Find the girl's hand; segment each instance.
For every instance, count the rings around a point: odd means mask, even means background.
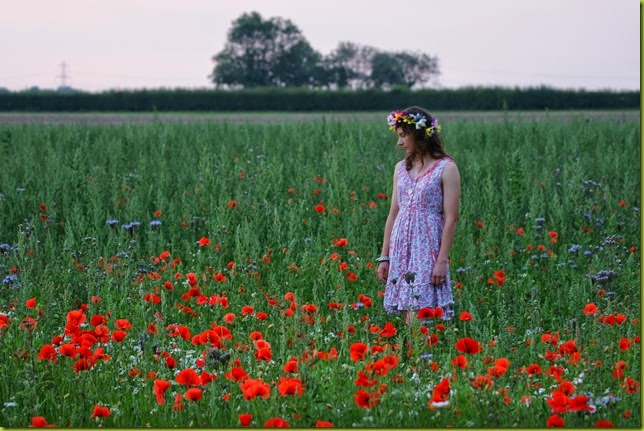
[[[432,274],[432,284],[437,286],[442,285],[446,282],[447,268],[447,262],[437,262],[434,267]]]
[[[385,283],[387,282],[389,267],[389,262],[380,262],[378,268],[377,273],[377,277],[381,282]]]

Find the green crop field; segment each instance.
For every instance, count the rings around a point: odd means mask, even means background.
[[[398,316],[385,314],[382,305],[383,286],[375,277],[374,258],[378,257],[390,201],[394,165],[402,156],[383,118],[318,119],[260,122],[161,122],[105,124],[0,124],[0,373],[0,426],[151,427],[323,426],[348,427],[545,427],[546,425],[641,427],[640,122],[630,118],[500,118],[495,121],[450,119],[441,122],[446,149],[459,165],[462,181],[460,217],[450,263],[457,314],[451,321],[425,317],[408,329]]]

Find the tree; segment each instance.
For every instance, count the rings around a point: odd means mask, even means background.
[[[362,46],[349,42],[341,42],[336,49],[323,60],[324,68],[330,83],[339,88],[382,88],[387,89],[397,86],[405,86],[409,88],[426,83],[435,75],[439,74],[438,60],[424,53],[398,52],[385,52],[369,46]]]
[[[403,67],[401,63],[398,59],[395,54],[383,52],[378,52],[373,57],[371,63],[370,83],[377,88],[390,88],[394,86],[406,85],[404,78]]]
[[[403,78],[405,85],[410,88],[415,85],[424,84],[430,81],[433,76],[440,75],[438,59],[437,57],[432,57],[422,52],[416,53],[412,53],[403,51],[395,54],[402,67]]]
[[[373,86],[379,88],[390,88],[396,86],[405,86],[409,88],[428,82],[433,76],[439,74],[438,60],[423,53],[416,54],[404,51],[402,52],[378,52],[372,57],[370,81]]]
[[[302,86],[315,85],[314,78],[322,56],[314,50],[298,29],[290,20],[279,18],[272,18],[265,20],[256,12],[243,14],[233,22],[224,49],[213,57],[215,66],[210,77],[216,86],[239,87],[284,86]]]

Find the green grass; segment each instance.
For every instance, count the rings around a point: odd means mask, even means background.
[[[460,169],[463,184],[460,217],[451,261],[457,317],[450,322],[428,322],[428,335],[437,335],[438,343],[429,346],[419,324],[409,332],[398,317],[385,314],[380,295],[383,289],[369,261],[378,256],[390,201],[393,166],[401,156],[384,121],[345,122],[328,118],[304,122],[87,125],[0,125],[0,150],[5,156],[0,175],[0,288],[0,402],[0,426],[25,427],[38,415],[59,426],[239,427],[238,414],[252,413],[251,427],[278,416],[294,427],[309,427],[326,420],[338,427],[544,427],[552,413],[548,404],[560,384],[551,374],[554,366],[562,368],[561,380],[574,383],[574,396],[587,396],[595,411],[557,413],[569,427],[591,427],[603,419],[621,427],[641,427],[640,368],[640,122],[620,119],[521,120],[513,117],[493,122],[454,120],[443,123],[443,139]],[[96,315],[104,316],[107,339],[84,343],[92,355],[101,347],[109,359],[97,359],[90,370],[75,372],[73,359],[57,352],[56,363],[36,357],[57,336],[80,346],[80,334],[95,333]],[[188,388],[175,380],[177,372],[188,368],[217,374],[198,401],[183,400],[183,410],[173,410],[175,398]],[[233,338],[218,345],[232,356],[227,364],[196,362],[214,346],[194,343],[192,338],[217,325],[229,328]],[[246,399],[239,383],[224,376],[236,365],[270,386],[269,398]],[[457,341],[467,336],[480,342],[483,351],[470,355],[465,369],[453,365]],[[450,383],[449,407],[427,408],[434,389],[445,378]],[[276,384],[285,376],[299,378],[304,387],[301,396],[281,395]],[[258,330],[271,345],[272,361],[257,359],[251,334]],[[358,390],[380,394],[374,408],[362,408],[353,400]],[[158,404],[153,389],[155,378],[171,382],[164,404]],[[77,329],[66,327],[69,311],[83,309],[87,322]],[[383,357],[397,358],[397,365],[380,375],[372,370]],[[132,324],[123,341],[112,341],[119,318]],[[352,361],[349,348],[359,342],[369,346],[365,359]],[[487,376],[500,357],[511,362],[503,376]],[[110,408],[109,418],[90,418],[96,404]],[[189,296],[188,273],[195,274],[200,296]],[[172,336],[172,324],[188,327],[190,339]],[[490,377],[491,388],[474,388],[476,376]],[[375,382],[371,387],[356,386],[359,371]],[[298,360],[298,374],[282,370],[291,357]],[[380,333],[389,321],[398,331],[390,338]],[[627,377],[639,382],[633,394],[622,385]],[[37,328],[29,331],[22,323],[27,316],[36,320]],[[624,360],[624,375],[613,377],[614,366]],[[506,272],[502,287],[493,281],[496,271]],[[583,313],[590,302],[599,308],[595,315]],[[162,301],[153,305],[144,298],[156,293]],[[464,310],[472,315],[471,322],[458,319]],[[349,240],[345,248],[334,244],[339,237]],[[336,348],[337,358],[320,358]],[[173,369],[166,365],[168,355],[177,362]],[[204,236],[212,242],[205,247],[197,244]],[[236,315],[232,324],[223,320],[228,313]],[[141,224],[129,230],[122,226],[133,222]],[[578,354],[565,349],[573,342]],[[369,297],[373,305],[359,307]],[[213,279],[220,272],[227,280]]]

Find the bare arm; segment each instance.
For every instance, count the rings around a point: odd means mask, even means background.
[[[441,285],[447,273],[447,265],[449,256],[454,240],[459,207],[460,195],[460,175],[457,166],[453,163],[447,163],[442,175],[443,197],[444,227],[441,240],[441,246],[437,260],[432,275],[432,282],[436,285]]]
[[[386,221],[383,240],[383,243],[381,251],[381,256],[389,256],[390,242],[391,233],[394,223],[399,211],[397,195],[397,171],[401,162],[394,168],[393,189],[391,197],[390,210]],[[378,267],[377,277],[384,283],[386,283],[389,269],[389,262],[381,262]]]

